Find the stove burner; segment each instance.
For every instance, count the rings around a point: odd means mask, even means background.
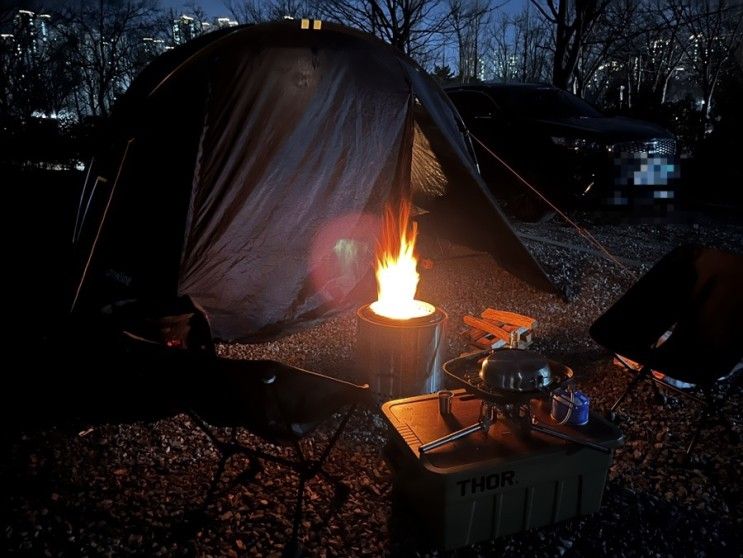
[[[557,362],[549,360],[534,352],[515,349],[501,349],[477,353],[446,362],[443,367],[446,374],[473,396],[482,400],[478,422],[440,438],[421,445],[419,451],[421,455],[479,431],[487,432],[500,414],[503,418],[516,425],[523,434],[535,431],[608,453],[610,449],[602,445],[576,438],[554,429],[537,419],[532,409],[532,401],[549,399],[555,389],[564,387],[572,380],[573,374],[571,369]]]
[[[505,348],[507,349],[487,350],[451,360],[443,365],[444,372],[455,382],[472,394],[484,400],[496,402],[502,404],[524,402],[534,399],[547,399],[554,390],[567,384],[573,377],[572,369],[562,364],[548,359],[532,351]]]

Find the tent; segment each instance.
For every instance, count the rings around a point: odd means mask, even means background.
[[[145,69],[116,107],[107,133],[84,188],[78,225],[84,271],[77,308],[98,308],[124,300],[154,300],[187,295],[207,313],[215,337],[226,340],[255,341],[275,336],[370,300],[374,297],[373,260],[379,221],[387,202],[411,198],[433,231],[490,252],[504,268],[540,289],[554,290],[539,264],[520,242],[479,175],[460,117],[438,85],[414,61],[373,37],[335,24],[306,20],[237,27],[210,33],[159,57]]]

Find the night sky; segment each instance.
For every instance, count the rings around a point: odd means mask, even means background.
[[[197,5],[199,5],[212,17],[230,16],[230,13],[222,0],[197,0]],[[161,4],[165,8],[181,9],[185,12],[190,11],[184,7],[184,5],[192,3],[184,0],[161,0]]]
[[[196,3],[202,7],[210,17],[230,16],[229,10],[227,9],[223,0],[196,0]],[[508,0],[504,2],[502,1],[495,2],[495,5],[501,6],[501,10],[511,13],[519,12],[526,0]],[[162,6],[166,8],[183,9],[187,12],[188,10],[184,8],[184,5],[193,3],[186,0],[161,0]]]

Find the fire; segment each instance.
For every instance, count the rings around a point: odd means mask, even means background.
[[[403,320],[420,317],[432,314],[436,310],[432,305],[415,299],[419,277],[414,249],[417,235],[417,223],[410,223],[410,203],[403,203],[397,216],[389,205],[385,212],[384,225],[378,250],[376,276],[378,287],[378,300],[370,305],[371,310],[378,315],[394,319]]]

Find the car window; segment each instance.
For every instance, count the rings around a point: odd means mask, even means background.
[[[585,101],[574,95],[563,90],[552,88],[523,87],[515,88],[500,88],[494,87],[489,92],[498,104],[509,114],[522,115],[538,119],[581,117],[593,118],[603,116],[600,112]]]
[[[495,103],[484,93],[472,91],[461,91],[448,93],[463,118],[467,120],[478,117],[491,117],[497,110]]]

